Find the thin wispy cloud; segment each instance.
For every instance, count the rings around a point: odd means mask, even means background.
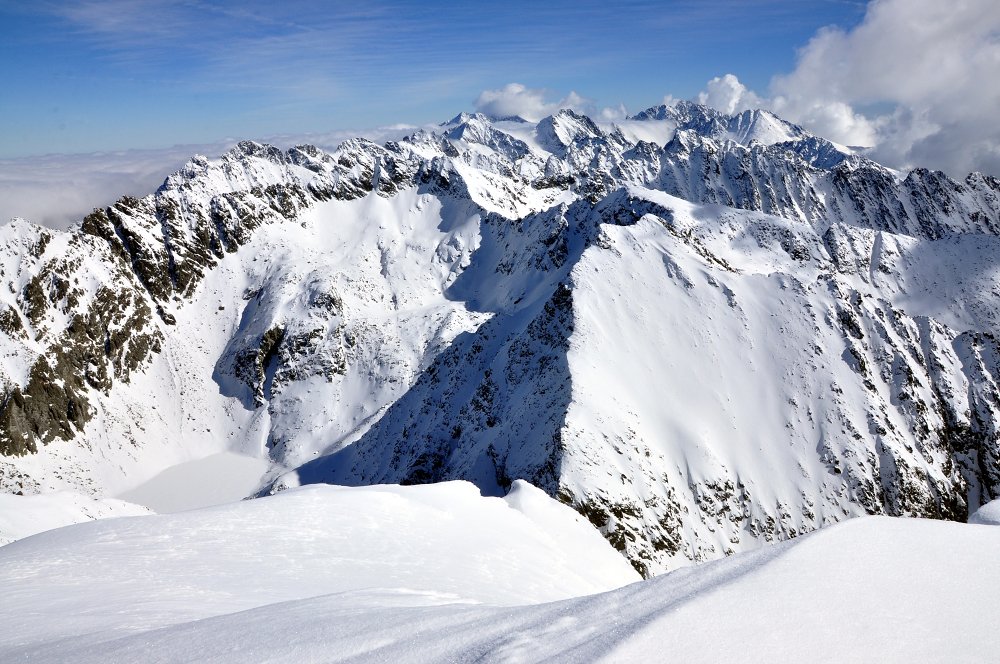
[[[542,4],[518,0],[492,5],[380,0],[368,3],[247,0],[239,3],[204,0],[83,0],[68,2],[43,1],[0,5],[0,48],[14,49],[19,65],[5,79],[6,91],[18,102],[0,110],[0,118],[13,138],[0,146],[0,156],[69,150],[116,149],[210,140],[229,133],[256,136],[282,131],[311,131],[399,121],[428,122],[452,116],[483,90],[498,89],[510,81],[557,90],[585,90],[598,106],[639,105],[665,87],[685,96],[721,68],[734,52],[746,52],[759,33],[767,37],[753,46],[754,60],[737,72],[744,80],[767,80],[775,60],[789,61],[792,47],[808,38],[820,24],[854,15],[820,0],[803,0],[794,11],[778,1],[736,2],[732,0],[634,0],[613,4],[591,0],[557,0]]]
[[[375,6],[363,9],[345,7],[317,16],[310,14],[309,5],[282,3],[272,6],[267,14],[246,9],[235,9],[204,2],[175,3],[158,0],[109,0],[48,7],[49,11],[66,22],[104,56],[120,65],[143,71],[161,66],[165,60],[186,72],[186,80],[193,86],[238,84],[254,88],[272,88],[283,79],[295,78],[301,72],[323,71],[342,76],[379,60],[382,56],[371,45],[381,38],[398,38],[406,26],[394,20],[386,9]]]

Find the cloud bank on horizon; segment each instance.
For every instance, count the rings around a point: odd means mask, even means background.
[[[854,28],[822,27],[799,51],[792,71],[774,76],[765,90],[752,90],[731,72],[711,78],[693,100],[732,114],[748,108],[767,108],[821,136],[843,144],[871,147],[870,157],[886,165],[902,169],[920,166],[943,170],[958,178],[973,170],[1000,176],[1000,125],[993,116],[1000,103],[1000,6],[992,0],[957,0],[949,4],[933,0],[871,0],[861,21]],[[57,155],[0,160],[0,222],[18,215],[49,226],[67,227],[95,206],[110,203],[122,194],[140,195],[152,190],[197,151],[217,156],[236,141],[230,140],[209,144],[178,146],[163,150],[141,150],[85,155]],[[575,108],[607,122],[622,119],[628,114],[624,104],[604,108],[573,90],[564,95],[511,82],[500,88],[483,90],[474,101],[475,109],[493,116],[519,116],[535,121],[561,108]],[[275,143],[313,142],[322,147],[334,147],[348,135],[365,135],[373,139],[394,137],[392,129],[283,137]],[[663,101],[676,101],[668,94]]]

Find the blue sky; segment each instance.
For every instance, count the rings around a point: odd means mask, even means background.
[[[865,3],[830,0],[713,0],[653,2],[527,2],[513,1],[480,3],[402,2],[203,1],[117,0],[62,2],[0,0],[0,159],[42,154],[152,148],[221,140],[371,127],[402,122],[420,124],[447,119],[462,110],[471,110],[481,92],[515,82],[545,91],[555,101],[574,91],[599,108],[623,104],[632,113],[660,101],[667,93],[681,99],[695,96],[710,78],[732,72],[751,89],[768,90],[772,76],[793,70],[797,53],[824,25],[850,30],[864,18]]]

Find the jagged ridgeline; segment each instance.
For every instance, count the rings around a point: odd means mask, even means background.
[[[656,107],[610,127],[566,110],[537,122],[463,114],[436,129],[381,146],[358,138],[329,153],[308,145],[282,150],[245,141],[217,161],[196,157],[152,194],[95,211],[69,232],[55,232],[18,220],[0,229],[3,395],[0,417],[1,482],[7,492],[80,488],[100,494],[127,485],[130,474],[151,474],[165,449],[186,448],[189,456],[235,447],[264,449],[276,465],[261,492],[312,482],[355,484],[472,480],[486,494],[500,494],[523,478],[579,510],[646,575],[799,534],[850,516],[880,513],[958,519],[1000,493],[998,316],[1000,312],[1000,181],[977,173],[960,182],[927,169],[901,174],[760,110],[729,116],[695,104]]]

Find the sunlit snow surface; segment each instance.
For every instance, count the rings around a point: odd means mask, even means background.
[[[11,461],[11,490],[119,496],[170,512],[277,490],[277,496],[182,513],[83,524],[29,537],[32,533],[90,519],[146,513],[136,505],[63,493],[0,500],[0,541],[22,539],[0,549],[0,661],[744,661],[987,661],[997,659],[998,538],[996,502],[970,517],[974,525],[876,519],[829,525],[869,511],[966,517],[965,507],[996,495],[979,450],[958,453],[944,435],[946,404],[960,425],[996,421],[998,242],[993,186],[954,188],[948,216],[915,194],[940,181],[926,171],[906,177],[853,159],[833,175],[829,145],[806,141],[799,159],[749,145],[787,142],[800,130],[755,113],[701,139],[688,131],[667,150],[671,119],[633,120],[603,132],[582,116],[565,112],[536,124],[471,116],[387,149],[356,142],[321,161],[293,161],[250,143],[213,162],[197,159],[166,183],[160,198],[121,206],[124,223],[151,251],[170,253],[154,202],[183,203],[190,214],[171,237],[206,251],[200,222],[227,193],[264,208],[277,202],[261,188],[330,186],[291,213],[250,216],[239,250],[221,252],[192,292],[147,303],[171,315],[146,321],[163,343],[130,378],[89,394],[94,417],[73,444],[52,443]],[[111,260],[97,235],[54,233],[16,221],[0,229],[0,266],[11,281],[0,300],[21,320],[22,296],[48,261],[63,257],[83,300],[50,307],[0,350],[4,380],[18,385],[105,285],[147,301],[127,262]],[[584,518],[521,482],[499,499],[513,477],[530,478],[587,514],[634,563],[655,574],[694,562],[737,555],[644,582]],[[265,372],[244,371],[266,335],[279,328],[290,342]],[[306,483],[372,484],[453,479],[476,481],[429,486],[295,487]],[[876,193],[903,202],[888,218]],[[585,174],[609,188],[566,185]],[[249,458],[244,475],[233,476],[231,460]],[[788,537],[792,542],[740,554]]]
[[[69,491],[63,491],[46,494],[25,496],[0,493],[0,545],[48,530],[86,521],[113,517],[142,515],[149,513],[145,507],[116,499],[100,499]]]
[[[0,583],[3,587],[0,661],[62,662],[565,661],[758,661],[991,661],[1000,649],[993,608],[1000,593],[1000,529],[976,525],[881,518],[859,518],[782,544],[640,582],[624,561],[577,515],[522,482],[507,499],[481,498],[470,484],[457,482],[431,486],[346,488],[318,486],[290,490],[274,497],[174,515],[106,520],[48,532],[0,548]]]
[[[469,479],[487,494],[502,495],[513,478],[527,479],[588,515],[629,559],[653,574],[747,550],[861,514],[930,515],[959,519],[997,492],[993,423],[1000,352],[992,332],[1000,321],[996,181],[977,176],[962,184],[919,170],[904,179],[761,111],[730,117],[684,104],[651,109],[612,128],[567,110],[535,123],[468,115],[385,146],[349,140],[333,153],[242,143],[220,159],[195,158],[143,201],[124,200],[108,214],[151,255],[159,274],[183,264],[202,277],[175,292],[142,287],[133,264],[115,259],[111,244],[88,232],[51,233],[21,220],[0,228],[0,270],[11,283],[0,294],[0,312],[23,333],[0,337],[0,383],[22,385],[41,359],[66,345],[61,335],[109,289],[130,301],[143,330],[126,347],[143,360],[131,374],[85,390],[90,422],[72,429],[74,441],[39,441],[37,453],[3,460],[3,490],[131,497],[160,511],[205,506],[204,483],[177,480],[182,469],[209,469],[207,484],[232,500],[308,483],[369,484]],[[227,456],[260,461],[237,486],[223,486],[214,462]],[[43,283],[55,274],[80,290],[40,309],[25,306],[25,292],[45,301]],[[948,442],[954,431],[975,433],[976,450]],[[283,338],[265,368],[264,338]],[[177,210],[176,224],[164,226],[161,212]]]
[[[79,660],[90,647],[131,634],[273,604],[334,593],[360,610],[380,596],[375,606],[465,604],[513,605],[551,601],[610,589],[638,580],[636,572],[582,517],[529,485],[519,482],[507,498],[482,498],[472,484],[457,482],[415,487],[383,486],[357,488],[319,486],[290,490],[273,497],[176,514],[104,520],[48,532],[0,547],[0,586],[5,589],[0,634],[0,662],[22,656],[31,661]],[[184,660],[200,660],[189,654],[163,654]]]

